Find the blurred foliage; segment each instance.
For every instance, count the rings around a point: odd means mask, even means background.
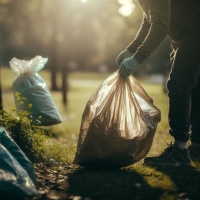
[[[122,50],[130,43],[139,27],[141,20],[141,10],[135,1],[136,7],[132,15],[125,17],[117,13],[121,5],[117,1],[107,0],[89,0],[85,3],[82,3],[81,0],[27,0],[0,0],[0,47],[5,65],[13,56],[24,59],[32,57],[39,54],[56,60],[56,65],[58,68],[64,63],[76,62],[77,68],[91,70],[102,64],[115,68],[115,58],[121,50]]]

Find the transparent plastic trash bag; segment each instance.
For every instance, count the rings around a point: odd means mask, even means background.
[[[15,78],[13,82],[13,89],[15,101],[17,112],[24,110],[29,112],[31,116],[29,116],[32,121],[34,125],[39,125],[44,126],[57,124],[62,122],[61,117],[55,104],[52,98],[49,90],[44,80],[38,73],[45,65],[48,59],[40,56],[37,56],[32,59],[28,61],[22,60],[16,59],[18,58],[13,58],[10,62],[10,66],[13,72],[15,72],[17,76]],[[24,98],[21,101],[20,98]],[[17,95],[19,93],[20,97]]]
[[[154,106],[152,100],[145,91],[136,79],[132,76],[126,79],[121,78],[118,71],[107,78],[94,93],[90,98],[83,113],[79,136],[79,140],[77,146],[77,151],[73,163],[86,167],[97,167],[120,168],[137,162],[144,158],[150,150],[157,126],[161,116],[160,114],[160,110]]]
[[[14,198],[21,197],[32,197],[38,194],[35,186],[36,178],[34,169],[31,162],[30,162],[26,156],[11,138],[3,127],[0,127],[0,195],[1,193],[0,198],[7,197],[16,197]]]

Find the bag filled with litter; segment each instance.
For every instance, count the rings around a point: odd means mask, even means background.
[[[120,76],[118,71],[116,71],[103,82],[90,98],[88,101],[82,116],[79,138],[77,146],[77,151],[73,163],[86,167],[95,167],[118,168],[130,165],[135,163],[146,157],[151,147],[157,126],[157,125],[160,120],[160,110],[153,105],[153,100],[148,95],[136,79],[132,76],[125,79]]]
[[[45,126],[57,124],[62,122],[61,117],[55,104],[52,98],[49,90],[44,80],[38,73],[45,65],[48,59],[40,56],[37,56],[32,59],[28,61],[24,60],[20,60],[14,57],[10,62],[10,66],[13,72],[15,72],[17,76],[15,78],[13,82],[13,89],[15,101],[17,112],[23,111],[21,110],[27,111],[30,113],[29,117],[33,124],[36,125]]]

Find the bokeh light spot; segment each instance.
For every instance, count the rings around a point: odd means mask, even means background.
[[[135,8],[135,5],[132,0],[118,0],[118,3],[122,5],[121,6],[118,11],[120,14],[126,17],[130,15],[131,15]]]
[[[86,3],[88,1],[86,0],[81,0],[82,3]]]

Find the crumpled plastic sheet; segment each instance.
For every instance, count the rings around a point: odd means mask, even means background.
[[[30,162],[26,156],[11,138],[3,127],[0,127],[0,194],[7,196],[5,195],[7,195],[15,197],[32,197],[38,194],[35,186],[36,178],[34,169],[31,162]]]

